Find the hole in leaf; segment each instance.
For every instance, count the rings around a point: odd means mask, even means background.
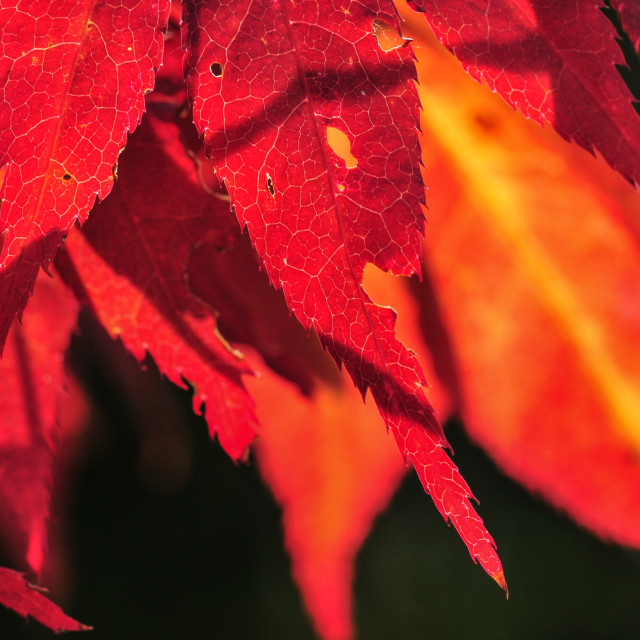
[[[223,66],[219,63],[216,62],[211,64],[210,69],[211,72],[214,77],[221,77],[223,70]]]
[[[332,150],[344,161],[346,168],[350,169],[356,167],[358,163],[357,159],[351,154],[351,144],[347,135],[335,127],[327,126],[326,130],[327,134],[327,141]]]
[[[68,181],[71,179],[71,175],[69,173],[65,173],[63,176],[63,180]]]
[[[403,46],[409,41],[404,38],[390,25],[382,20],[377,19],[372,22],[372,32],[376,39],[379,47],[385,52],[393,50]]]
[[[274,198],[275,198],[275,189],[273,181],[269,173],[267,173],[266,176],[266,187],[270,195]]]

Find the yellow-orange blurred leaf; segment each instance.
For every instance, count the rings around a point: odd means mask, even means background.
[[[555,133],[528,122],[463,73],[458,62],[420,34],[404,32],[415,37],[421,86],[423,150],[430,209],[426,243],[427,271],[437,293],[450,332],[462,394],[461,411],[470,432],[508,472],[603,537],[640,547],[640,254],[638,237],[640,201],[637,193],[602,164],[560,139]]]

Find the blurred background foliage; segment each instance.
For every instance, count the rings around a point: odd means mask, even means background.
[[[52,586],[51,596],[71,615],[95,629],[86,636],[92,640],[197,640],[201,638],[274,640],[282,638],[311,639],[315,636],[289,572],[289,562],[282,543],[279,510],[252,465],[237,467],[209,437],[204,420],[191,414],[190,393],[163,382],[150,361],[145,373],[85,317],[81,336],[75,339],[70,362],[86,384],[95,404],[91,425],[76,444],[81,451],[64,494],[57,497],[53,530],[57,562],[43,582]],[[356,623],[361,640],[442,638],[509,639],[628,639],[640,637],[640,555],[594,538],[505,478],[485,455],[466,438],[461,424],[452,421],[446,428],[457,462],[481,503],[480,512],[498,544],[512,595],[509,600],[470,558],[456,532],[448,528],[426,496],[414,474],[408,474],[387,511],[378,520],[359,557],[355,590]],[[3,638],[21,640],[53,637],[52,632],[3,608],[0,617]],[[11,559],[2,554],[0,564],[11,566]]]

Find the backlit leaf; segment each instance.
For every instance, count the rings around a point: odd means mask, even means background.
[[[260,471],[282,506],[286,544],[293,561],[293,572],[319,634],[324,640],[342,640],[353,637],[351,617],[351,594],[355,557],[376,516],[388,503],[406,469],[386,434],[378,428],[379,416],[373,403],[363,404],[360,396],[344,372],[333,383],[319,378],[313,393],[308,397],[302,396],[293,386],[256,365],[261,375],[248,382],[262,428],[261,437],[256,446],[256,455]],[[415,306],[401,280],[376,270],[365,278],[369,290],[379,294],[408,318],[415,318]],[[448,403],[444,390],[438,384],[428,392],[430,399],[440,415],[446,414]],[[412,324],[401,335],[414,345],[417,338],[416,325]],[[274,397],[281,398],[277,406],[270,400]],[[288,407],[285,413],[280,408],[281,404]]]
[[[633,97],[615,66],[624,64],[624,58],[615,40],[616,30],[600,9],[603,3],[593,0],[569,0],[549,3],[544,0],[409,0],[409,6],[423,13],[439,40],[456,55],[468,73],[500,94],[512,107],[538,122],[549,121],[563,137],[590,151],[598,150],[610,165],[635,184],[640,183],[640,118],[631,104]],[[637,9],[630,9],[632,16],[637,18]],[[455,126],[453,119],[448,126]]]
[[[25,561],[37,575],[41,573],[47,548],[47,529],[54,454],[57,444],[58,414],[64,381],[64,355],[77,317],[77,303],[61,282],[43,275],[37,282],[32,302],[21,324],[15,322],[10,331],[4,356],[0,363],[0,414],[2,418],[0,425],[0,533],[20,564]]]
[[[256,427],[251,402],[242,384],[242,375],[251,373],[242,359],[217,333],[212,310],[192,296],[185,282],[185,274],[192,245],[211,234],[213,242],[224,248],[238,235],[237,225],[229,213],[227,203],[205,193],[199,186],[196,171],[181,142],[175,102],[171,95],[164,102],[156,96],[143,123],[133,136],[120,160],[122,174],[111,196],[94,211],[82,234],[76,234],[66,243],[66,261],[59,264],[68,279],[75,282],[83,301],[90,306],[110,334],[121,339],[126,347],[141,362],[149,351],[163,374],[182,387],[185,379],[195,386],[194,409],[199,411],[203,401],[211,435],[216,434],[225,450],[235,459],[244,457]],[[173,185],[167,192],[155,189],[156,185]]]
[[[431,44],[417,48],[421,73],[425,162],[432,185],[430,231],[426,241],[427,271],[438,296],[449,329],[462,396],[460,409],[471,434],[485,447],[502,468],[603,537],[636,547],[640,545],[640,310],[640,199],[637,192],[608,170],[548,132],[538,129],[495,101],[485,89],[471,82]],[[453,117],[456,128],[446,125]]]
[[[250,358],[258,376],[247,380],[262,430],[254,448],[260,472],[282,507],[286,546],[292,558],[293,573],[320,636],[326,640],[352,638],[351,591],[355,556],[377,513],[385,507],[406,469],[388,436],[379,427],[379,416],[373,403],[365,404],[345,372],[339,373],[315,336],[306,337],[302,328],[288,313],[282,295],[271,288],[264,273],[259,273],[254,254],[245,242],[223,252],[215,252],[205,245],[196,250],[190,263],[189,280],[195,293],[220,310],[219,325],[225,336],[253,347],[261,353],[264,361],[254,352]],[[402,279],[373,268],[365,274],[367,290],[400,311],[398,333],[409,344],[420,347],[421,355],[427,355],[414,320],[418,310]],[[450,403],[443,388],[437,384],[429,390],[429,398],[441,415],[449,412]],[[221,275],[215,282],[204,274],[214,273]],[[291,380],[286,380],[266,367],[265,363]],[[245,319],[239,325],[235,314]]]
[[[298,3],[244,0],[213,3],[187,1],[183,27],[189,88],[194,107],[194,119],[231,198],[236,215],[249,232],[273,285],[283,290],[288,306],[307,329],[314,328],[334,359],[344,364],[363,396],[369,388],[402,453],[410,460],[443,516],[453,522],[472,554],[503,587],[504,579],[493,541],[467,500],[472,494],[443,449],[446,441],[424,393],[425,380],[417,358],[394,337],[394,313],[373,303],[360,285],[367,262],[400,275],[419,270],[419,236],[423,229],[423,196],[416,125],[418,109],[411,52],[407,47],[382,50],[372,30],[376,20],[398,27],[394,5],[384,0],[361,4],[324,0],[308,0]],[[334,152],[327,138],[329,128],[337,128],[349,138],[355,165]]]
[[[16,2],[3,2],[0,9],[0,201],[0,348],[1,353],[12,319],[24,309],[40,267],[47,267],[76,219],[83,222],[97,198],[103,199],[112,188],[117,157],[125,143],[127,133],[136,127],[144,108],[144,93],[153,88],[154,72],[162,57],[162,30],[167,24],[168,3],[163,0],[129,0],[97,3],[87,0],[20,0]]]

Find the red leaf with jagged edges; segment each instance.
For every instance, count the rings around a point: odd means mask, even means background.
[[[314,334],[310,340],[299,323],[289,315],[282,294],[271,287],[265,274],[258,270],[257,258],[247,242],[242,242],[225,252],[217,252],[206,242],[193,251],[189,266],[189,282],[193,292],[220,311],[219,326],[224,335],[240,343],[259,375],[246,381],[262,428],[254,449],[259,470],[282,507],[285,542],[292,559],[292,571],[320,637],[331,640],[353,637],[351,614],[351,590],[355,556],[371,526],[373,518],[386,506],[406,468],[383,430],[377,428],[379,417],[374,403],[365,404],[345,372],[339,373]],[[364,275],[367,289],[399,311],[398,336],[419,349],[422,362],[431,363],[414,319],[419,312],[402,279],[373,268]],[[441,416],[451,410],[446,391],[437,382],[428,395]],[[363,493],[362,480],[366,475],[376,479]],[[264,362],[246,346],[250,345],[259,351]],[[281,373],[283,377],[274,374],[265,364]]]
[[[415,74],[410,50],[406,46],[383,51],[373,33],[381,25],[399,26],[395,7],[386,0],[373,0],[364,5],[340,1],[310,0],[292,3],[267,0],[238,0],[213,3],[186,1],[183,28],[187,72],[196,125],[204,135],[206,148],[229,192],[238,220],[245,225],[274,285],[283,289],[288,306],[307,329],[313,327],[334,358],[346,367],[363,396],[369,388],[386,423],[444,517],[452,521],[473,555],[504,588],[504,575],[492,539],[469,502],[471,492],[442,447],[447,443],[424,393],[425,380],[417,358],[394,337],[394,311],[374,305],[360,285],[367,262],[402,275],[419,270],[423,191],[416,126],[419,106],[414,85]],[[334,152],[327,137],[337,130],[349,138],[351,158],[344,159]]]
[[[25,560],[37,576],[41,573],[47,548],[46,528],[48,519],[53,463],[58,427],[57,414],[64,383],[64,355],[77,317],[77,302],[63,284],[43,274],[36,282],[32,303],[24,316],[22,324],[15,322],[9,334],[4,356],[0,363],[0,412],[2,419],[0,426],[0,533],[20,565]]]
[[[97,3],[87,0],[21,0],[16,3],[4,3],[0,10],[0,177],[2,181],[0,219],[0,353],[14,317],[23,312],[40,267],[48,265],[75,221],[84,221],[96,198],[104,198],[112,188],[117,157],[124,145],[127,133],[135,128],[143,112],[145,92],[151,90],[162,53],[162,30],[167,23],[168,3],[164,0],[131,0]]]
[[[235,459],[243,458],[254,435],[256,426],[251,400],[242,385],[242,375],[251,373],[239,354],[217,333],[212,310],[194,298],[185,285],[184,275],[192,245],[209,235],[216,246],[223,249],[239,235],[237,223],[229,213],[227,202],[204,192],[199,185],[194,163],[190,160],[180,139],[179,113],[180,109],[179,87],[163,99],[164,94],[156,93],[138,130],[131,138],[120,160],[121,176],[108,200],[96,207],[82,233],[71,236],[57,265],[113,337],[118,336],[140,362],[149,351],[163,374],[182,387],[185,379],[196,387],[193,401],[196,412],[205,403],[204,413],[212,436],[216,433],[224,449]],[[167,45],[167,56],[182,55],[174,40]],[[168,190],[156,189],[161,185],[172,185]],[[169,59],[167,69],[176,70]]]
[[[549,121],[563,137],[591,151],[597,150],[611,166],[636,185],[640,183],[640,118],[632,105],[633,96],[615,66],[626,64],[616,40],[616,30],[600,9],[603,3],[593,0],[566,0],[560,3],[541,0],[408,0],[410,6],[424,14],[438,39],[456,55],[468,73],[497,92],[513,107],[538,122]],[[629,12],[637,18],[637,9]],[[455,127],[455,120],[447,126]]]
[[[314,390],[314,379],[333,380],[337,374],[335,364],[330,361],[328,366],[324,354],[319,357],[316,343],[310,340],[303,327],[290,315],[281,294],[271,287],[264,272],[259,270],[259,261],[245,233],[240,241],[224,251],[219,251],[210,239],[196,244],[191,252],[187,269],[188,285],[193,294],[219,313],[218,324],[222,335],[234,344],[251,346],[271,369],[297,386],[303,395],[308,395]]]
[[[600,536],[632,547],[640,547],[640,194],[615,173],[553,134],[527,122],[467,77],[432,39],[429,45],[413,33],[422,83],[421,88],[424,161],[432,182],[430,232],[425,241],[426,271],[438,296],[452,344],[460,392],[459,409],[469,432],[505,471]],[[445,125],[453,117],[456,128]]]
[[[5,568],[0,567],[0,602],[7,607],[12,609],[23,616],[30,616],[57,632],[90,630],[91,628],[80,623],[65,615],[61,609],[42,594],[42,590],[28,582],[21,573]]]

